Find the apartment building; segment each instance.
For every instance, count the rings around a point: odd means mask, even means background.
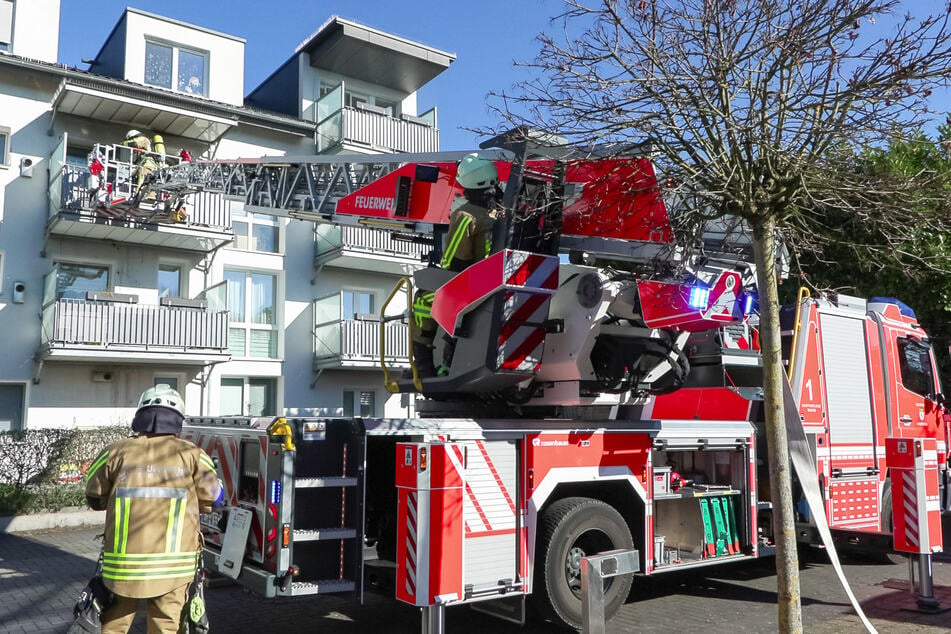
[[[260,85],[244,95],[244,39],[131,8],[124,11],[87,69],[68,68],[56,62],[58,35],[49,18],[59,15],[59,0],[0,0],[0,324],[6,343],[0,365],[0,430],[52,426],[85,426],[128,422],[140,391],[159,382],[169,383],[182,391],[191,415],[275,415],[280,413],[382,416],[412,416],[412,399],[387,393],[375,364],[379,354],[378,323],[372,319],[397,279],[420,265],[420,248],[371,229],[334,227],[244,211],[243,204],[206,193],[190,197],[184,222],[105,214],[89,206],[88,154],[96,144],[121,142],[129,128],[163,136],[170,157],[185,149],[195,158],[221,159],[286,155],[436,151],[440,142],[435,108],[419,114],[417,90],[451,65],[453,55],[339,18],[330,18]],[[406,359],[405,326],[393,323],[387,353]]]

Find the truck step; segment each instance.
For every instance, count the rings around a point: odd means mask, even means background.
[[[351,539],[356,537],[356,530],[352,528],[335,527],[335,528],[303,529],[295,529],[293,532],[293,538],[295,542],[306,541],[331,540],[340,539]]]
[[[352,487],[357,485],[357,477],[316,477],[314,478],[298,478],[294,480],[294,484],[295,488],[317,488],[340,487]]]
[[[291,585],[291,596],[297,596],[337,593],[354,591],[356,586],[354,581],[343,579],[331,579],[327,580],[319,580],[311,582],[293,582]]]

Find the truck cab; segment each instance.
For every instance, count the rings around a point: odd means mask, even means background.
[[[892,524],[891,484],[885,450],[885,438],[934,438],[937,445],[942,512],[948,510],[948,421],[933,351],[927,335],[910,307],[893,298],[864,299],[846,296],[812,298],[805,294],[797,305],[782,310],[784,354],[793,394],[798,397],[797,408],[816,466],[830,526],[855,543],[858,533],[890,535]],[[801,535],[812,536],[814,523],[803,501],[796,500]],[[760,486],[769,486],[764,478]]]

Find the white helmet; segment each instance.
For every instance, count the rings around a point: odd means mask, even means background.
[[[142,134],[139,130],[133,129],[132,129],[127,132],[125,139],[128,140],[132,139],[141,135]]]
[[[497,184],[499,180],[498,171],[494,162],[481,156],[477,153],[470,153],[463,158],[457,169],[456,180],[464,189],[483,189],[491,187]]]
[[[144,391],[140,397],[137,411],[143,408],[157,406],[172,409],[185,417],[184,401],[178,392],[166,384],[159,384]]]

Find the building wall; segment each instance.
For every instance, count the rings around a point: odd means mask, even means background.
[[[33,353],[39,343],[43,277],[48,269],[48,260],[42,256],[44,229],[48,214],[47,193],[47,159],[57,138],[46,135],[50,119],[48,102],[57,83],[40,77],[29,77],[26,73],[4,71],[0,76],[0,125],[11,129],[9,166],[0,168],[0,267],[2,274],[0,285],[0,330],[3,334],[3,361],[0,365],[0,382],[29,383],[33,373]],[[24,304],[13,304],[12,292],[15,281],[24,283]],[[22,158],[32,160],[32,177],[21,176],[20,167]]]
[[[175,45],[181,45],[191,50],[207,53],[208,57],[208,98],[217,101],[234,105],[242,105],[244,93],[244,40],[130,10],[125,21],[125,72],[122,78],[137,83],[144,83],[145,61],[145,43],[147,38]]]
[[[53,63],[57,62],[59,33],[60,0],[18,0],[14,6],[12,48],[11,52],[15,55],[41,61]]]

